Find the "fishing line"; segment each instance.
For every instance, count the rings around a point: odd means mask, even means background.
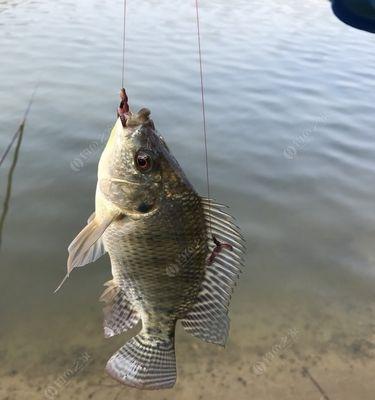
[[[123,31],[122,50],[122,79],[121,88],[125,87],[124,86],[125,66],[126,45],[126,27],[127,7],[127,0],[124,0],[123,11]]]
[[[203,125],[204,143],[205,155],[206,175],[207,195],[209,211],[209,228],[212,233],[211,210],[210,185],[209,168],[208,156],[207,133],[206,111],[205,102],[205,92],[204,81],[203,64],[202,57],[201,34],[200,24],[199,5],[199,1],[195,0],[196,16],[197,32],[198,48],[198,52],[200,72],[201,98],[202,113]]]

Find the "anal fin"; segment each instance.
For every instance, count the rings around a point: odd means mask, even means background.
[[[140,318],[139,313],[134,308],[126,297],[126,295],[124,291],[116,285],[116,283],[112,280],[105,284],[107,287],[100,298],[100,301],[105,302],[104,313],[104,337],[109,338],[122,333],[136,326]]]

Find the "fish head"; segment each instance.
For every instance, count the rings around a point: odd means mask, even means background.
[[[159,209],[164,199],[168,197],[180,195],[182,191],[192,189],[182,170],[168,148],[164,140],[157,132],[150,116],[150,111],[144,108],[137,113],[130,116],[124,127],[119,117],[116,123],[103,153],[99,164],[98,183],[101,192],[107,200],[122,211],[126,215],[134,217],[143,217],[152,215]]]

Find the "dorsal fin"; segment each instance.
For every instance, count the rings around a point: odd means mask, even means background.
[[[239,275],[244,264],[243,256],[245,251],[245,242],[240,232],[239,228],[235,225],[234,218],[223,210],[227,207],[210,200],[203,198],[202,201],[207,227],[207,237],[210,252],[214,249],[215,245],[212,239],[213,234],[219,242],[224,242],[230,244],[234,250],[224,249],[216,255],[211,264],[206,266],[206,272],[202,287],[195,304],[186,316],[182,321],[185,330],[197,337],[205,341],[221,345],[225,345],[228,336],[229,326],[228,308],[233,290],[238,280]],[[211,224],[211,230],[208,228]]]

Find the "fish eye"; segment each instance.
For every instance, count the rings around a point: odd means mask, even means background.
[[[153,165],[153,160],[150,154],[143,150],[141,150],[136,153],[135,158],[135,165],[137,169],[141,172],[145,173],[150,171],[152,169]]]

